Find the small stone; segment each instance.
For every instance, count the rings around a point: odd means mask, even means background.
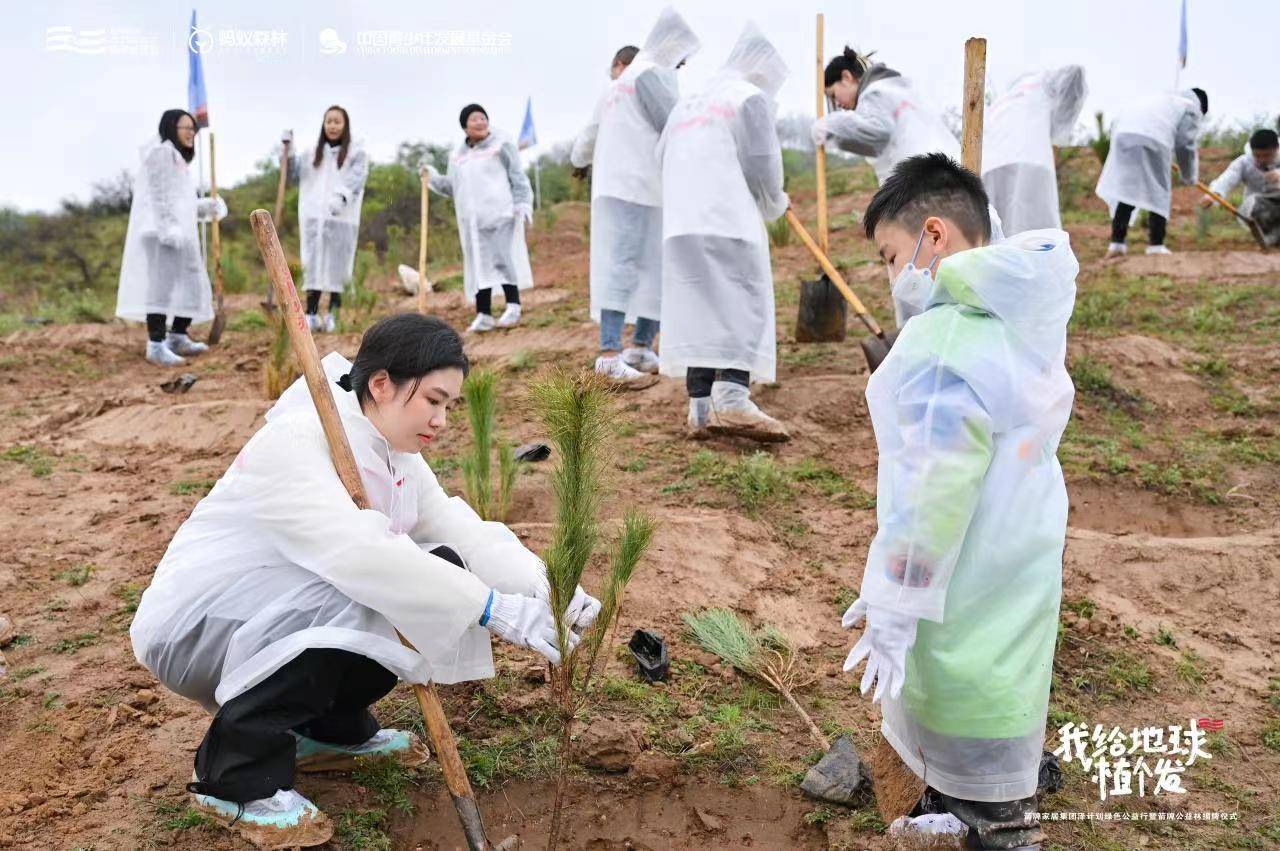
[[[0,647],[7,645],[13,638],[15,633],[15,629],[10,618],[0,614]]]
[[[642,786],[651,787],[673,783],[678,774],[678,765],[675,759],[660,753],[647,751],[640,754],[635,760],[632,766],[632,774]]]
[[[35,807],[42,805],[49,799],[43,794],[37,793],[33,793],[28,796],[28,801],[30,806]]]
[[[620,722],[610,719],[601,719],[592,723],[579,735],[575,745],[579,762],[586,767],[616,773],[627,771],[632,766],[641,749],[640,744],[632,730]]]
[[[722,820],[713,814],[704,810],[695,807],[695,812],[704,829],[710,832],[717,832],[723,830],[723,824]]]
[[[69,741],[76,742],[83,740],[87,731],[81,724],[71,723],[64,727],[61,732],[61,737]]]
[[[148,688],[144,688],[138,690],[130,704],[135,707],[140,709],[152,705],[158,701],[158,697],[155,692]]]
[[[70,812],[72,816],[81,816],[85,814],[89,811],[89,807],[84,802],[80,802],[73,806]]]
[[[841,804],[851,804],[864,781],[861,759],[851,740],[846,736],[841,736],[819,762],[808,771],[801,785],[802,792],[817,799]]]

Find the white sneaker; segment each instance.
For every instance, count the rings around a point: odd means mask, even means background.
[[[1145,255],[1168,255],[1172,254],[1171,250],[1167,247],[1163,245],[1148,245],[1145,250]]]
[[[916,817],[901,816],[889,826],[888,832],[891,837],[906,841],[910,847],[960,847],[957,842],[965,837],[969,827],[952,813],[927,814]]]
[[[712,408],[708,429],[711,433],[745,437],[764,442],[783,442],[790,439],[789,433],[783,424],[763,412],[750,398],[748,388],[734,382],[717,381],[713,383],[711,400]]]
[[[503,313],[496,323],[497,328],[510,328],[515,326],[520,322],[522,309],[520,304],[507,304]]]
[[[694,439],[704,439],[709,435],[708,427],[712,410],[711,397],[689,398],[689,411],[687,420],[688,436]]]
[[[475,318],[466,331],[474,333],[484,333],[492,330],[496,327],[496,323],[491,314],[477,314]]]
[[[336,330],[337,318],[335,312],[331,310],[331,311],[323,316],[322,321],[322,330],[327,333],[332,333]]]
[[[1127,243],[1110,242],[1104,259],[1109,259],[1123,256],[1127,254]]]
[[[209,348],[207,344],[192,340],[188,334],[169,332],[164,345],[171,351],[179,356],[188,357],[205,353]]]
[[[213,817],[216,821],[238,833],[256,847],[266,849],[280,849],[296,847],[312,847],[324,844],[332,838],[334,830],[333,822],[311,802],[294,789],[278,790],[271,798],[260,799],[241,804],[196,793],[192,793],[192,807]]]
[[[652,387],[658,380],[657,376],[648,375],[632,368],[625,363],[621,356],[616,355],[608,356],[602,355],[597,358],[594,367],[595,371],[611,380],[619,389],[636,390]]]
[[[634,347],[625,349],[622,354],[622,359],[626,365],[637,371],[650,374],[658,374],[660,362],[658,356],[652,349],[645,347]]]
[[[179,366],[185,364],[186,360],[168,348],[166,342],[158,342],[148,341],[146,356],[146,361],[164,367]]]
[[[323,329],[323,321],[319,315],[315,314],[307,314],[306,316],[309,330],[314,333],[320,333]]]
[[[296,764],[299,770],[310,772],[339,771],[352,769],[358,766],[361,760],[388,758],[395,760],[401,766],[412,768],[425,764],[430,759],[430,752],[426,745],[412,732],[393,729],[381,729],[372,737],[360,745],[344,746],[320,742],[292,732],[296,740]]]

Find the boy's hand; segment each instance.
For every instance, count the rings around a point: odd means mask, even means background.
[[[898,699],[905,679],[906,652],[914,645],[916,637],[917,618],[884,608],[871,606],[860,598],[846,611],[841,624],[847,629],[867,620],[864,634],[849,654],[843,667],[846,672],[851,672],[865,659],[867,663],[860,685],[861,694],[866,696],[875,682],[876,688],[871,701],[879,702],[887,690],[891,698]]]

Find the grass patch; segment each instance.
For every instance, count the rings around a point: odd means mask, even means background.
[[[96,568],[93,564],[83,563],[68,568],[57,575],[58,579],[65,582],[72,587],[81,587],[87,583]]]
[[[246,332],[256,330],[265,330],[268,326],[268,321],[265,315],[257,308],[237,313],[229,319],[227,327],[232,332]]]
[[[84,648],[92,645],[96,643],[99,637],[97,632],[86,632],[69,639],[61,639],[53,644],[51,648],[54,653],[63,654],[73,654]]]
[[[53,472],[53,458],[35,447],[26,445],[15,445],[5,450],[1,456],[6,460],[21,464],[27,467],[33,477],[47,477]]]
[[[369,809],[367,810],[343,810],[336,815],[335,831],[336,837],[343,846],[358,851],[392,851],[393,847],[392,840],[387,831],[389,827],[389,818],[384,810]]]
[[[361,760],[351,776],[356,783],[370,790],[375,796],[379,804],[387,810],[395,809],[407,814],[413,814],[414,806],[409,797],[409,790],[414,785],[415,774],[414,770],[401,765],[395,759],[379,759]]]
[[[713,451],[703,449],[695,455],[685,474],[686,478],[693,478],[712,484],[733,496],[741,507],[750,513],[754,513],[764,506],[785,494],[790,487],[784,470],[770,454],[761,451],[727,462],[725,458]]]
[[[172,494],[180,496],[185,496],[194,495],[203,496],[209,493],[216,483],[215,479],[202,479],[198,480],[181,480],[174,483],[170,489]]]
[[[1177,679],[1195,688],[1202,686],[1206,680],[1205,675],[1199,664],[1203,660],[1193,651],[1189,649],[1183,650],[1179,659],[1175,666],[1174,673]]]
[[[484,789],[495,788],[510,780],[518,779],[535,780],[548,780],[554,776],[557,763],[558,739],[553,735],[531,737],[520,730],[483,740],[476,740],[466,737],[459,738],[458,743],[460,754],[473,784]]]

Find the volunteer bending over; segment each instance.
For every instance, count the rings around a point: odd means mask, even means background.
[[[367,331],[353,363],[334,352],[322,362],[372,507],[357,509],[335,471],[318,416],[304,379],[294,383],[266,415],[266,422],[177,532],[141,601],[130,631],[135,655],[165,686],[216,713],[194,759],[193,806],[239,829],[251,841],[312,845],[326,842],[334,830],[328,818],[294,788],[295,769],[309,766],[331,770],[362,756],[384,756],[417,765],[427,753],[411,733],[381,729],[368,709],[398,681],[452,683],[494,676],[489,633],[560,662],[544,565],[505,525],[482,521],[465,502],[444,492],[420,453],[440,436],[469,366],[459,336],[440,319],[406,313],[381,320]],[[578,632],[593,622],[600,604],[578,589],[568,615]],[[417,648],[417,653],[398,642],[396,629]]]

